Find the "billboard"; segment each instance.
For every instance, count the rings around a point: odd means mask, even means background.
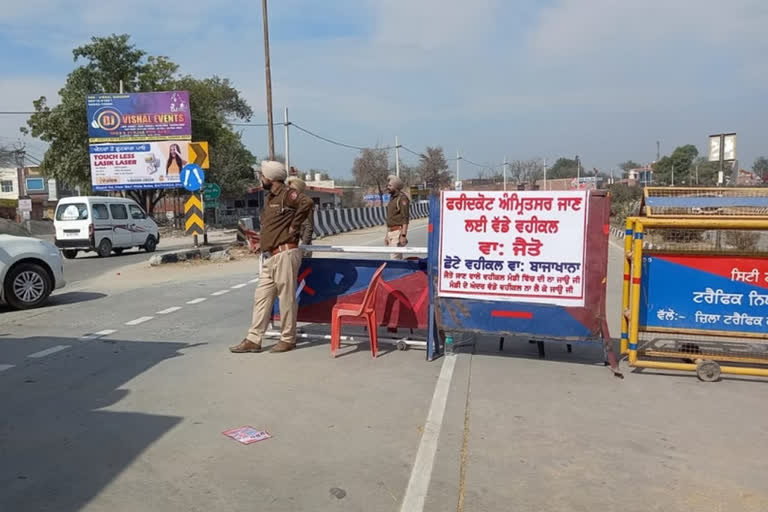
[[[535,303],[580,307],[584,305],[584,289],[587,206],[587,191],[533,192],[471,192],[443,191],[441,197],[441,215],[438,292],[440,296],[472,299]]]
[[[642,290],[639,322],[643,329],[653,331],[682,331],[708,333],[716,332],[726,334],[764,337],[768,323],[768,259],[756,257],[671,254],[655,255],[643,256],[642,271]]]
[[[191,117],[189,107],[189,95],[187,91],[169,91],[164,92],[88,95],[86,99],[89,139],[91,143],[114,142],[116,138],[123,142],[134,141],[167,140],[191,140]]]
[[[133,142],[123,143],[97,144],[90,145],[90,160],[93,191],[100,191],[181,187],[179,175],[182,167],[189,163],[189,141],[155,141],[141,143]]]

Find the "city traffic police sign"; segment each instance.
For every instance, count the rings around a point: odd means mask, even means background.
[[[202,202],[198,194],[192,194],[185,203],[185,231],[187,235],[204,234],[204,226]]]

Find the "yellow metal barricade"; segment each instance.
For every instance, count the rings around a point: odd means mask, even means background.
[[[768,376],[768,189],[685,189],[648,187],[646,191],[640,215],[626,220],[622,310],[621,351],[632,367],[695,371],[702,380],[718,380],[720,373],[743,375]]]

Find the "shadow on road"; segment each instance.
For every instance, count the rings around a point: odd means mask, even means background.
[[[4,357],[15,353],[16,365],[0,374],[0,461],[0,510],[74,512],[82,509],[151,445],[181,421],[181,417],[103,410],[122,400],[130,392],[119,388],[132,379],[163,361],[183,355],[178,351],[193,346],[183,343],[164,343],[112,340],[108,343],[88,342],[87,351],[79,350],[84,342],[75,338],[17,338],[6,335],[0,339]],[[30,353],[61,345],[72,347],[42,359],[28,359]]]
[[[67,292],[59,294],[53,295],[49,298],[48,306],[52,306],[73,304],[87,302],[100,299],[107,297],[107,295],[103,293],[85,292]]]
[[[48,308],[58,306],[75,304],[93,301],[107,297],[105,293],[87,292],[66,292],[57,294],[50,296],[47,302],[38,308],[26,310],[16,310],[5,304],[0,305],[0,313],[9,313],[13,312],[22,313],[33,313],[37,311],[42,311]]]

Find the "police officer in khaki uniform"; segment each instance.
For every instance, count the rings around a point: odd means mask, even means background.
[[[301,226],[300,233],[300,241],[302,245],[311,245],[314,232],[314,202],[312,202],[312,208],[305,221]],[[301,195],[305,195],[306,184],[302,179],[297,176],[292,176],[288,178],[288,186],[292,189],[298,191]],[[305,249],[303,255],[306,258],[311,257],[312,253]]]
[[[285,185],[287,175],[285,167],[282,163],[274,161],[263,161],[262,166],[262,184],[267,194],[264,208],[261,215],[261,241],[262,257],[265,258],[255,294],[252,324],[246,337],[239,345],[229,348],[232,353],[260,352],[264,334],[270,321],[275,297],[278,296],[282,331],[280,341],[272,348],[270,352],[286,352],[295,348],[296,322],[297,313],[296,300],[297,276],[302,257],[298,246],[300,230],[312,208],[312,200]]]
[[[409,218],[410,200],[402,191],[404,184],[400,178],[391,174],[388,178],[387,190],[390,194],[390,200],[387,206],[387,233],[385,239],[385,245],[391,247],[405,247],[407,244],[407,234],[409,222]],[[391,259],[403,259],[403,254],[393,253]]]

